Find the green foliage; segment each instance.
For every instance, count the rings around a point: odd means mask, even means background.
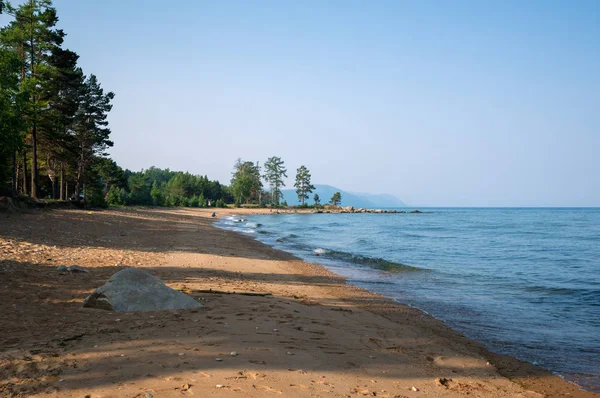
[[[262,185],[259,164],[247,161],[243,161],[238,158],[234,166],[233,176],[231,182],[231,191],[235,199],[235,204],[240,205],[243,203],[258,203],[260,194],[262,189]]]
[[[108,208],[109,205],[102,194],[102,193],[96,190],[93,190],[92,192],[87,195],[87,202],[89,206],[96,208]]]
[[[313,197],[313,202],[314,200],[315,207],[319,205],[320,203],[320,198],[318,194],[316,192]]]
[[[127,194],[123,188],[119,188],[113,184],[109,190],[106,197],[106,201],[109,206],[121,206],[126,204],[127,198]]]
[[[75,52],[62,48],[65,33],[56,27],[58,16],[51,0],[27,0],[16,6],[3,2],[4,12],[13,18],[0,32],[0,136],[2,151],[0,161],[0,186],[5,185],[9,174],[24,176],[23,180],[12,181],[12,189],[36,197],[64,198],[65,184],[75,190],[77,198],[82,190],[101,185],[103,189],[97,192],[102,196],[113,184],[123,188],[126,184],[122,170],[113,162],[103,158],[111,145],[107,116],[112,108],[113,92],[105,93],[97,79],[93,74],[86,79],[81,68],[77,64],[79,57]],[[30,191],[27,182],[29,171],[31,175]],[[11,157],[10,167],[4,160]]]
[[[305,166],[301,166],[297,171],[294,187],[297,187],[296,192],[300,201],[304,206],[305,200],[309,198],[309,193],[312,193],[315,188],[311,183],[311,175],[309,171]]]
[[[164,203],[163,191],[159,188],[159,185],[157,181],[153,181],[152,183],[152,187],[150,193],[151,199],[152,197],[152,202],[154,206],[162,206]]]
[[[335,206],[339,206],[340,205],[342,200],[341,194],[339,191],[334,193],[330,201],[331,204]]]
[[[124,171],[127,178],[125,189],[128,195],[127,204],[132,205],[145,205],[181,207],[207,207],[208,198],[214,203],[220,198],[224,203],[234,201],[228,190],[217,181],[211,181],[205,176],[196,176],[189,173],[177,172],[153,167],[147,170],[138,172]]]
[[[199,207],[199,200],[197,195],[194,195],[188,202],[188,206],[191,207]]]
[[[0,141],[3,145],[0,145],[0,194],[3,192],[9,192],[14,190],[13,184],[7,184],[7,181],[12,177],[11,168],[12,168],[11,161],[13,155],[22,145],[20,131],[22,127],[21,110],[21,102],[18,87],[18,80],[19,62],[17,57],[13,53],[0,47]]]
[[[207,201],[202,193],[200,193],[200,195],[198,197],[198,207],[204,208],[207,207]]]
[[[283,196],[281,192],[281,187],[286,186],[282,179],[287,176],[287,170],[284,166],[284,162],[278,157],[272,157],[267,160],[264,166],[265,170],[264,178],[268,182],[271,189],[271,202],[275,207],[279,207],[279,201]]]
[[[52,115],[53,107],[46,94],[49,83],[55,75],[55,69],[50,60],[51,55],[62,43],[65,35],[62,30],[55,29],[58,18],[50,0],[29,0],[15,8],[8,3],[6,9],[8,14],[13,16],[14,20],[0,31],[0,45],[4,48],[11,51],[19,59],[20,69],[19,90],[23,97],[22,117],[23,125],[22,132],[31,142],[32,175],[31,184],[31,196],[37,198],[39,193],[38,180],[38,150],[39,128],[44,125],[44,120]]]

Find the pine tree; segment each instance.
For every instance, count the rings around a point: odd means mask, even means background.
[[[265,170],[264,179],[268,182],[271,189],[272,202],[276,208],[279,206],[279,200],[282,198],[281,187],[285,186],[283,179],[285,176],[287,179],[287,170],[284,166],[284,162],[278,157],[272,157],[267,160],[264,166]]]
[[[55,48],[48,62],[54,67],[48,71],[52,74],[48,78],[43,97],[48,103],[49,108],[46,117],[41,120],[39,141],[42,145],[42,153],[45,158],[48,175],[52,183],[52,197],[56,198],[55,180],[59,177],[59,198],[64,199],[63,184],[65,171],[69,168],[69,164],[76,164],[77,150],[72,130],[76,114],[79,108],[80,96],[84,79],[83,73],[77,65],[78,55],[72,51]],[[110,186],[105,185],[105,194]]]
[[[95,156],[105,156],[107,147],[113,147],[113,143],[108,139],[111,132],[108,127],[107,114],[112,108],[111,101],[114,97],[114,93],[110,92],[105,94],[97,80],[96,75],[92,75],[84,81],[81,92],[80,105],[75,117],[74,136],[79,153],[77,163],[78,167],[77,176],[76,193],[78,198],[82,188],[85,193],[85,186],[87,182],[87,175],[88,169],[92,161]]]
[[[309,193],[312,193],[315,188],[311,183],[311,175],[309,171],[305,166],[301,166],[301,167],[297,169],[296,180],[294,187],[297,188],[296,192],[298,197],[304,207],[305,199],[309,199]]]
[[[320,198],[318,194],[316,192],[313,197],[313,199],[315,206],[318,206],[320,203]]]
[[[17,8],[7,5],[6,12],[15,18],[0,34],[0,40],[3,46],[12,48],[19,59],[21,67],[20,76],[20,91],[26,95],[27,100],[23,109],[24,121],[26,122],[31,144],[32,163],[31,178],[31,196],[37,198],[39,193],[38,174],[38,129],[42,120],[49,109],[48,103],[43,97],[43,90],[51,73],[52,67],[49,62],[50,55],[54,49],[62,44],[64,36],[63,32],[54,28],[58,20],[56,13],[50,0],[28,0]],[[26,162],[26,154],[24,153],[23,165],[25,172]]]
[[[341,204],[342,196],[341,198],[341,194],[339,191],[334,193],[330,201],[331,204],[335,206],[339,206]]]
[[[0,191],[7,190],[12,195],[16,195],[17,191],[16,158],[16,154],[22,147],[21,137],[20,132],[22,128],[21,108],[22,96],[19,95],[18,82],[19,60],[13,52],[0,48],[0,141],[3,145],[0,145]],[[5,181],[7,181],[9,176],[11,181],[10,188],[3,186]]]
[[[231,187],[236,203],[240,204],[250,200],[259,200],[259,194],[262,189],[262,183],[260,179],[260,170],[259,165],[249,161],[242,161],[239,157],[234,165],[234,170],[231,182]]]

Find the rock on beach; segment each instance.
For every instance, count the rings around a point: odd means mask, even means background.
[[[98,288],[84,300],[83,307],[102,309],[117,312],[149,311],[162,310],[193,309],[202,307],[202,305],[190,296],[166,286],[164,282],[145,271],[135,268],[127,268],[116,273],[102,286]]]

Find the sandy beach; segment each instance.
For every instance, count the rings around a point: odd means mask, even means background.
[[[237,233],[214,228],[212,215],[251,214],[268,210],[232,209],[125,209],[97,211],[49,210],[0,215],[0,397],[176,397],[180,396],[255,397],[271,396],[330,397],[378,396],[385,397],[481,396],[486,397],[540,397],[545,396],[598,397],[533,365],[489,352],[485,347],[449,329],[443,323],[415,309],[346,284],[342,277]],[[139,267],[199,300],[205,306],[198,310],[122,313],[83,308],[83,299],[120,269]],[[60,273],[56,269],[60,264],[84,266],[89,273]]]

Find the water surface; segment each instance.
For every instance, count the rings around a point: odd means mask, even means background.
[[[600,391],[600,209],[427,209],[425,214],[288,214],[225,218],[218,223],[222,227],[250,234],[265,243],[292,253],[305,260],[322,264],[338,274],[349,277],[351,283],[421,309],[446,322],[449,326],[485,344],[493,350],[535,363],[561,375],[588,390]]]

